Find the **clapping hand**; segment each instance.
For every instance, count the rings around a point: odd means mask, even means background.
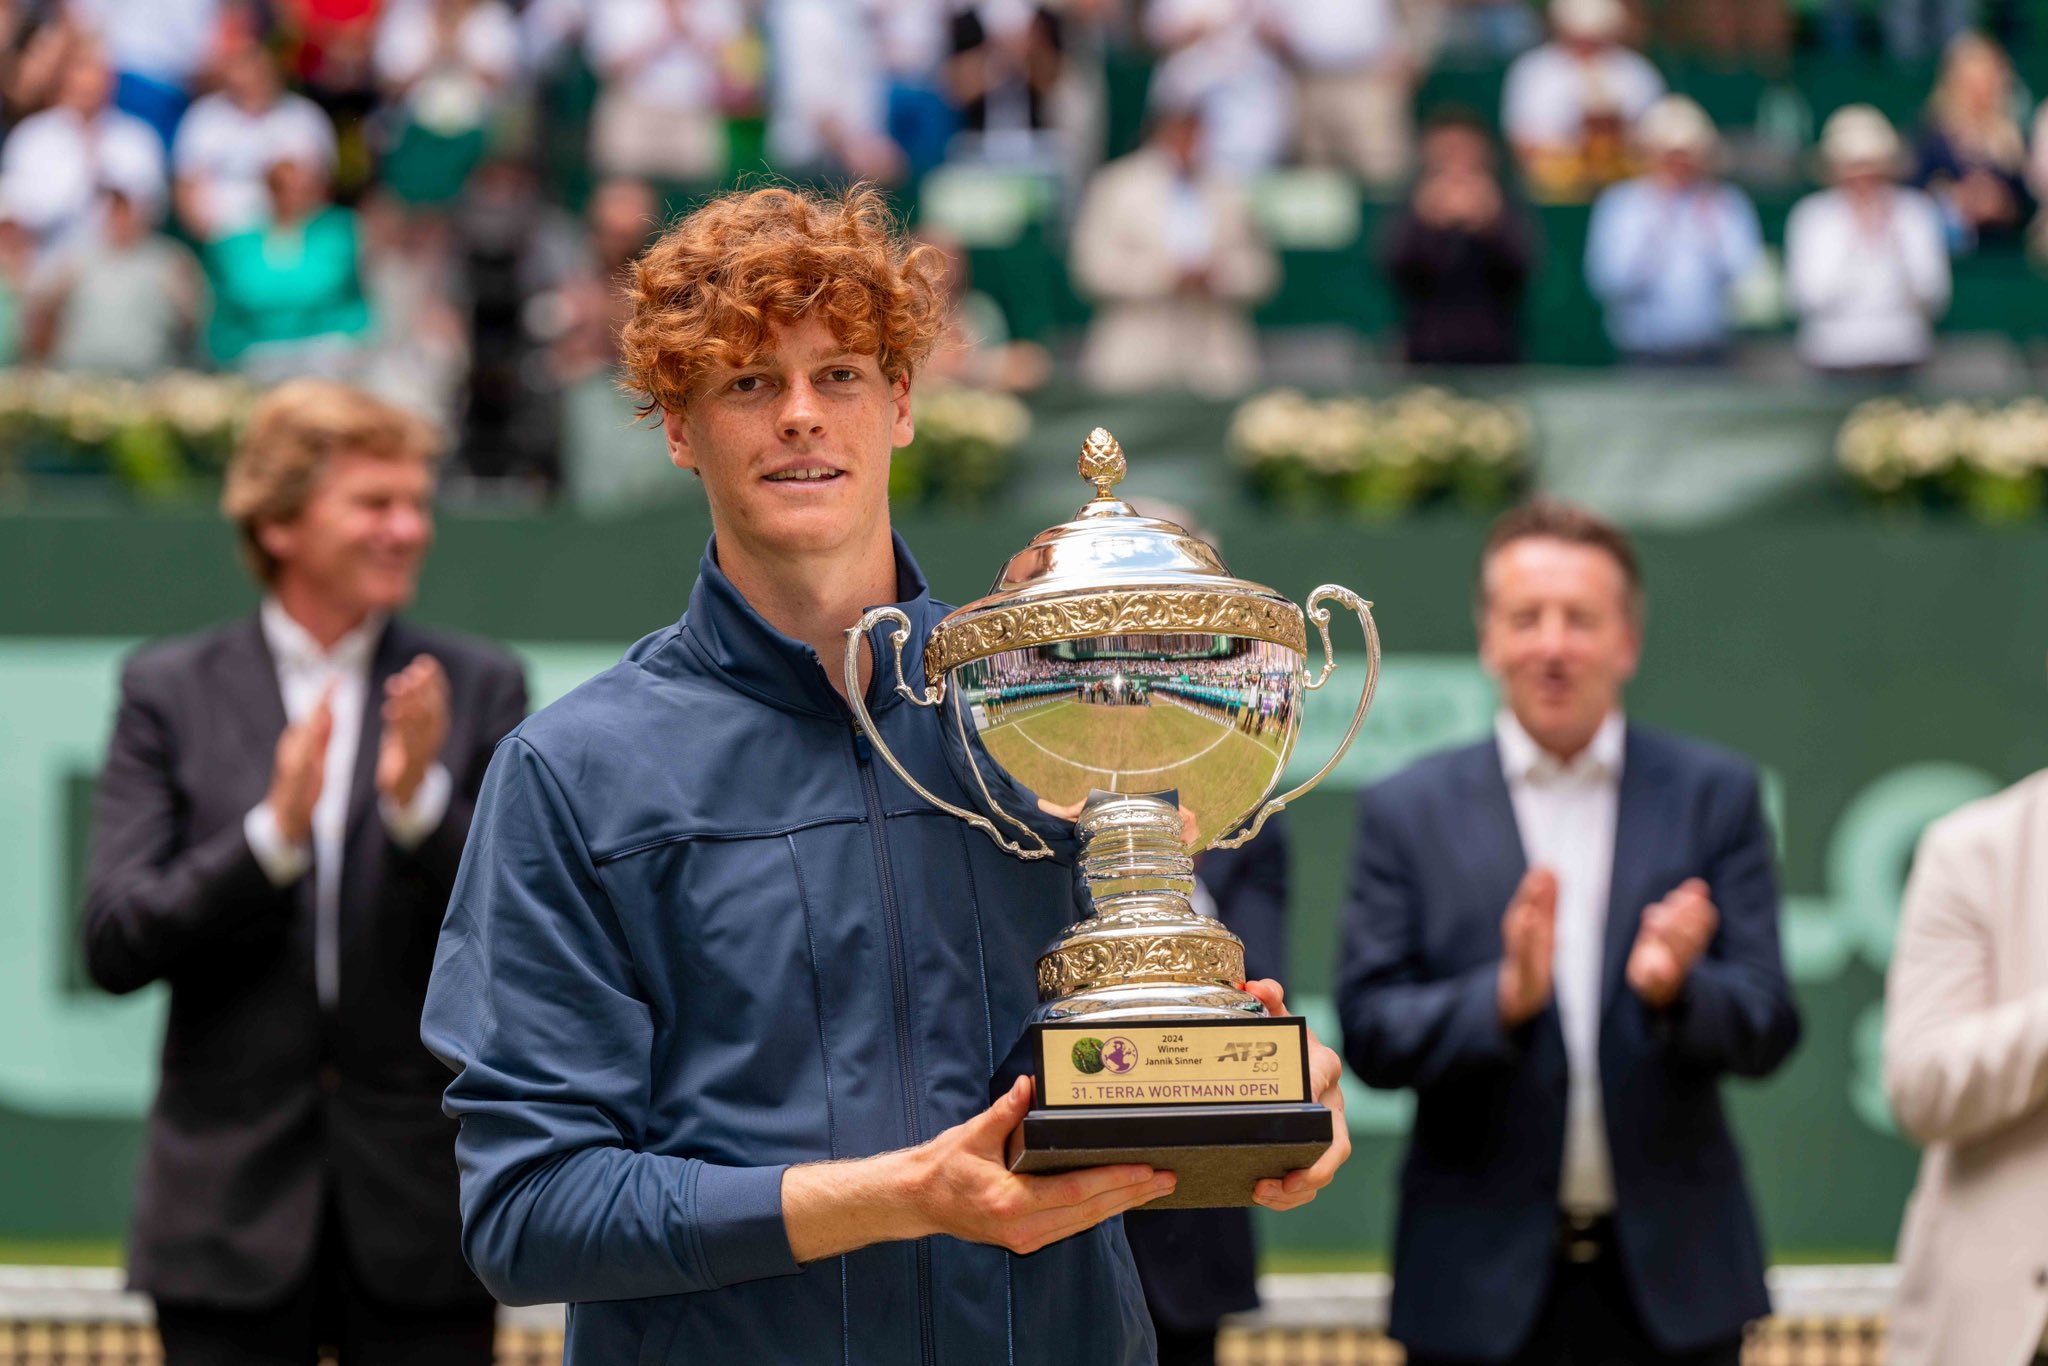
[[[423,653],[386,682],[382,713],[383,730],[376,770],[377,792],[403,806],[410,801],[427,772],[438,759],[448,731],[448,685],[439,661]]]
[[[1500,966],[1497,994],[1499,1012],[1503,1025],[1511,1030],[1526,1022],[1549,1004],[1553,991],[1558,880],[1553,872],[1537,866],[1525,873],[1502,919],[1503,955]]]
[[[332,685],[323,691],[311,712],[299,724],[287,726],[280,736],[275,749],[273,773],[266,801],[279,833],[288,844],[301,845],[310,837],[312,817],[323,787],[326,756],[332,729]]]
[[[1695,877],[1686,881],[1658,902],[1645,909],[1641,925],[1626,966],[1626,980],[1642,1001],[1655,1008],[1664,1008],[1674,1001],[1696,962],[1704,954],[1718,927],[1718,913],[1705,882]]]

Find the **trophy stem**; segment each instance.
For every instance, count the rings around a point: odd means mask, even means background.
[[[1193,855],[1182,841],[1178,805],[1158,796],[1136,796],[1097,792],[1090,797],[1076,825],[1083,849],[1078,863],[1097,917],[1149,911],[1183,916],[1192,914]]]
[[[1264,1014],[1262,1004],[1239,986],[1244,976],[1243,943],[1217,920],[1193,910],[1194,862],[1183,836],[1180,808],[1172,797],[1097,792],[1089,798],[1076,825],[1083,844],[1078,865],[1095,913],[1071,927],[1039,958],[1038,971],[1041,1002],[1032,1020],[1101,1019],[1239,1018]]]

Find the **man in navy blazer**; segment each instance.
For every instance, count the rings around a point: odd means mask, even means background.
[[[1735,1366],[1745,1325],[1769,1312],[1762,1243],[1719,1094],[1721,1075],[1767,1076],[1795,1047],[1800,1025],[1781,962],[1773,857],[1752,768],[1722,751],[1625,722],[1619,703],[1641,653],[1642,591],[1634,550],[1617,530],[1578,508],[1538,501],[1498,521],[1482,555],[1478,613],[1481,655],[1505,702],[1491,739],[1427,758],[1362,794],[1340,970],[1339,1003],[1347,1062],[1372,1087],[1414,1089],[1418,1101],[1401,1183],[1391,1327],[1413,1366],[1449,1363]]]

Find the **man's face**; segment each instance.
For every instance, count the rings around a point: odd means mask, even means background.
[[[395,610],[410,603],[433,532],[431,501],[434,480],[426,463],[416,459],[382,458],[346,451],[330,456],[303,511],[293,520],[260,528],[263,547],[278,561],[277,583],[281,590],[289,579],[346,615]]]
[[[58,103],[83,116],[96,116],[106,105],[113,90],[113,79],[103,57],[96,48],[88,48],[74,53],[66,68],[58,94]]]
[[[831,556],[887,535],[890,451],[908,444],[913,435],[909,379],[886,380],[875,356],[849,352],[824,321],[813,318],[772,329],[764,357],[751,365],[717,368],[698,383],[683,414],[665,414],[664,426],[673,463],[702,477],[721,546],[764,558]]]
[[[1420,160],[1426,169],[1481,174],[1490,174],[1493,168],[1493,148],[1486,135],[1474,128],[1454,124],[1434,128],[1425,136],[1420,154]]]
[[[257,111],[267,108],[277,98],[279,79],[267,51],[251,43],[223,59],[221,74],[223,89],[235,103],[246,110]]]
[[[1656,164],[1659,171],[1667,182],[1680,187],[1692,186],[1702,178],[1704,170],[1704,161],[1698,153],[1690,149],[1670,149],[1658,156]]]
[[[1542,537],[1511,541],[1483,565],[1485,593],[1480,629],[1481,660],[1498,682],[1506,705],[1530,736],[1547,750],[1564,758],[1574,755],[1589,742],[1605,716],[1618,705],[1622,688],[1633,677],[1639,660],[1640,629],[1630,609],[1626,577],[1620,565],[1600,548]]]

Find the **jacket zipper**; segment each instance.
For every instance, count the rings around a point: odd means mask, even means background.
[[[894,889],[893,868],[886,839],[885,816],[872,765],[872,746],[867,736],[856,727],[852,733],[858,768],[862,780],[881,887],[897,1027],[899,1060],[908,1138],[912,1144],[922,1140],[916,1114],[917,1083],[911,1063],[912,1037],[909,1019],[909,998],[900,917]],[[936,1366],[936,1354],[929,1238],[920,1238],[915,1245],[918,1284],[921,1362],[926,1366]]]

